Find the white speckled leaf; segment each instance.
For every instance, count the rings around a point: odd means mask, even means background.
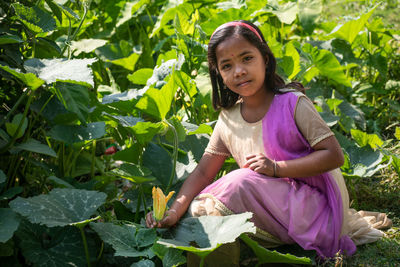
[[[35,223],[43,224],[49,227],[72,225],[79,222],[89,219],[95,212],[106,200],[106,194],[102,192],[73,189],[64,189],[56,188],[46,195],[41,195],[29,198],[23,198],[19,197],[9,203],[10,207],[16,212],[28,218],[30,222]]]

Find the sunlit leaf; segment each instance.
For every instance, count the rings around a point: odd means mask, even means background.
[[[140,85],[146,85],[148,79],[152,76],[153,72],[153,69],[147,68],[143,68],[138,70],[132,74],[127,75],[127,79],[131,81],[132,83]]]
[[[19,80],[25,84],[33,90],[35,90],[45,83],[43,80],[38,78],[35,74],[31,73],[21,73],[20,70],[9,68],[11,67],[0,65],[0,68],[16,77]]]
[[[322,4],[321,0],[300,0],[302,1],[298,1],[299,13],[299,20],[301,25],[307,33],[311,34],[316,25],[316,21],[320,15],[322,11]]]
[[[163,129],[163,127],[161,123],[146,122],[138,122],[132,128],[137,139],[141,144],[146,144],[151,141],[156,134],[160,133]]]
[[[171,247],[192,252],[203,258],[220,246],[220,245],[233,242],[243,233],[255,233],[255,227],[253,223],[248,221],[252,216],[250,212],[241,214],[226,216],[206,216],[185,218],[180,221],[174,229],[171,229],[171,239],[159,239],[157,242],[168,247]]]
[[[383,141],[375,134],[368,134],[357,129],[351,129],[351,131],[350,131],[353,138],[361,147],[369,145],[371,148],[375,149],[382,146],[383,145]]]
[[[140,56],[139,54],[133,53],[126,57],[122,58],[111,61],[113,64],[118,65],[125,68],[126,69],[132,71],[134,70],[136,63],[138,60]]]
[[[137,16],[137,12],[146,8],[146,5],[150,3],[150,0],[135,0],[137,1],[130,2],[126,2],[120,13],[118,18],[117,19],[116,28],[120,27],[123,24],[133,18]]]
[[[123,163],[120,167],[112,170],[111,172],[116,175],[130,181],[138,184],[155,180],[155,178],[151,176],[151,171],[145,167],[130,163]]]
[[[70,144],[91,140],[95,139],[100,138],[106,134],[105,126],[105,122],[93,122],[95,123],[90,123],[85,126],[79,125],[57,125],[52,128],[48,133],[49,136],[54,139],[60,141]]]
[[[335,27],[330,34],[330,36],[340,38],[345,40],[352,44],[355,39],[359,33],[364,27],[369,18],[372,14],[376,8],[378,6],[375,6],[368,12],[362,15],[358,18],[354,20],[349,21],[343,24],[340,24]]]
[[[77,56],[82,53],[90,53],[94,51],[96,49],[103,46],[108,42],[107,40],[99,39],[81,39],[77,41],[72,41],[71,48],[72,51],[74,51],[74,55]]]
[[[106,194],[102,192],[73,189],[64,189],[56,188],[46,195],[41,195],[29,198],[23,198],[19,197],[9,203],[10,207],[16,212],[28,218],[30,222],[35,223],[43,224],[49,227],[72,225],[90,218],[96,211],[106,200]]]
[[[52,83],[58,80],[71,80],[80,82],[84,82],[93,86],[94,86],[92,70],[87,66],[94,63],[97,60],[93,58],[83,59],[67,59],[63,58],[51,59],[40,59],[35,58],[25,61],[24,66],[27,71],[33,73],[48,83]]]
[[[24,5],[17,3],[13,3],[12,6],[14,9],[17,16],[28,29],[36,33],[49,32],[56,29],[56,22],[52,16],[48,13],[35,5],[32,7],[25,7]]]
[[[18,228],[20,221],[16,213],[15,213],[9,208],[0,208],[0,243],[4,243],[10,239]]]
[[[20,113],[13,117],[13,119],[11,123],[8,123],[8,122],[5,124],[7,132],[10,136],[16,136],[16,138],[20,138],[23,136],[28,125],[28,121],[26,117],[22,116],[24,115]],[[17,134],[18,127],[21,122],[22,120],[22,125]]]

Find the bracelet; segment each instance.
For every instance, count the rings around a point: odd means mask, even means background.
[[[274,158],[273,163],[273,177],[276,177],[277,171],[277,164]]]

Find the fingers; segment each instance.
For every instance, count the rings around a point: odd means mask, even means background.
[[[157,223],[154,218],[153,215],[152,211],[151,213],[150,211],[148,214],[147,212],[146,219],[146,225],[149,229],[150,228],[158,227]]]

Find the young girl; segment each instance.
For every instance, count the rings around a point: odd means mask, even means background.
[[[339,168],[343,163],[343,153],[333,133],[316,111],[311,101],[300,92],[304,88],[298,83],[285,84],[282,78],[276,74],[276,60],[258,28],[248,21],[234,21],[222,25],[215,30],[210,39],[208,50],[209,69],[213,92],[213,104],[216,109],[221,109],[218,121],[205,152],[193,173],[187,178],[174,202],[163,220],[157,223],[151,213],[147,214],[146,221],[148,227],[169,227],[175,225],[188,209],[193,216],[210,215],[226,215],[249,211],[253,213],[252,220],[257,228],[257,236],[265,241],[266,246],[297,243],[306,250],[314,250],[322,257],[332,257],[338,252],[352,255],[356,249],[355,244],[375,241],[382,236],[382,232],[373,228],[363,217],[354,211],[349,212],[348,193]],[[241,168],[233,171],[212,183],[225,160],[231,154]]]

